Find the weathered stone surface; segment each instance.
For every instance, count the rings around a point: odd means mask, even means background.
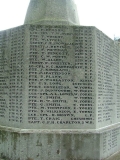
[[[114,153],[120,150],[120,125],[113,125],[115,126],[104,128],[106,129],[92,130],[47,130],[35,129],[31,130],[25,129],[19,129],[3,127],[0,127],[0,152],[1,158],[8,158],[14,160],[20,159],[21,160],[26,160],[30,159],[37,160],[43,159],[41,160],[96,160],[100,160],[104,159],[108,157]]]
[[[75,6],[74,0],[31,0],[29,5],[25,20],[25,24],[35,24],[58,25],[79,25],[79,20],[76,5]]]
[[[118,152],[109,157],[104,160],[120,160],[120,152]]]
[[[0,94],[0,124],[4,126],[14,127],[18,128],[37,129],[96,129],[120,122],[120,114],[119,110],[120,106],[119,98],[120,100],[119,71],[119,46],[112,40],[100,31],[94,27],[76,26],[52,26],[30,25],[24,25],[19,27],[1,32],[0,33],[0,87],[1,91]]]

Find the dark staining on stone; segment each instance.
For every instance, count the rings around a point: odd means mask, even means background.
[[[66,160],[69,160],[73,158],[72,144],[72,135],[70,134],[66,134],[65,136],[64,134],[62,141],[64,148],[66,152]]]
[[[1,131],[0,129],[0,140],[3,142],[7,141],[7,135],[8,135],[6,131]]]
[[[61,151],[57,150],[57,154],[60,154],[60,152]]]
[[[42,144],[38,138],[37,143],[36,147],[37,146],[42,146]]]
[[[33,160],[35,159],[29,158],[25,159],[28,160]]]
[[[1,153],[0,158],[0,160],[13,160],[9,158],[6,157],[6,155],[5,157],[3,153]]]
[[[42,146],[42,144],[41,139],[42,139],[41,135],[37,135],[37,140],[36,144],[37,142],[36,146]]]
[[[16,147],[18,140],[18,139],[20,136],[20,134],[18,133],[12,133],[11,136],[12,136],[12,140],[14,144],[13,145],[13,150],[16,151]]]
[[[29,160],[33,160],[35,159],[29,158],[26,159]]]
[[[25,140],[30,136],[30,133],[22,133],[21,135],[23,136]]]
[[[48,145],[52,144],[53,142],[53,136],[54,135],[50,134],[48,136]]]
[[[82,148],[83,143],[81,142],[83,141],[81,137],[81,141],[80,139],[80,135],[78,134],[77,136],[77,133],[74,137],[75,144],[74,148],[75,146],[75,150],[80,150],[78,149]]]

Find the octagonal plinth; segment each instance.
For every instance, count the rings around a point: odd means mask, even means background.
[[[95,130],[57,130],[29,129],[21,129],[5,127],[0,126],[0,157],[4,160],[59,160],[107,160],[106,158],[120,150],[120,124],[117,124],[112,126],[101,129]]]

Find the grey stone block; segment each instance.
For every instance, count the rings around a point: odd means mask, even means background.
[[[76,6],[74,2],[74,0],[31,0],[28,8],[25,20],[25,24],[35,24],[52,25],[79,25],[79,20]]]
[[[108,157],[114,153],[120,150],[120,141],[119,143],[120,135],[120,125],[113,125],[115,126],[104,128],[106,129],[92,130],[52,130],[28,129],[19,129],[3,127],[0,127],[0,152],[1,158],[8,158],[14,160],[20,159],[21,160],[26,160],[30,159],[37,160],[43,159],[41,160],[96,160],[100,160],[104,159]]]
[[[119,110],[120,106],[119,64],[119,45],[113,43],[115,42],[109,38],[95,27],[75,26],[52,26],[30,25],[24,25],[19,27],[0,32],[0,90],[1,88],[0,97],[0,124],[4,126],[28,129],[96,129],[114,124],[120,122],[120,114]]]

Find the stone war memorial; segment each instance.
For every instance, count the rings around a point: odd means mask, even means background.
[[[0,158],[4,160],[102,160],[120,151],[120,55],[120,48],[119,44],[111,39],[95,27],[89,26],[80,26],[76,6],[73,0],[31,0],[27,12],[24,25],[20,26],[0,32]]]

